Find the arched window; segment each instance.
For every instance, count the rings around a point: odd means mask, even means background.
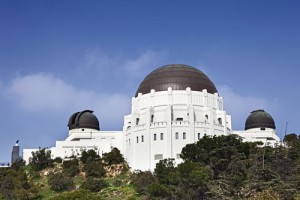
[[[205,122],[209,121],[208,120],[208,115],[206,113],[205,118]]]
[[[141,138],[141,142],[144,142],[144,136],[142,134]]]
[[[200,140],[201,136],[200,132],[199,134],[198,132],[198,140]]]
[[[136,138],[136,141],[138,144],[139,140],[138,135]]]
[[[156,134],[154,134],[154,141],[156,141],[157,137],[156,139]]]
[[[219,125],[222,125],[222,118],[218,118],[218,121]]]
[[[160,139],[163,140],[164,138],[163,137],[163,133],[160,133]]]
[[[186,132],[183,132],[183,138],[185,141],[186,137]]]
[[[154,120],[154,115],[151,115],[151,121],[153,124]]]

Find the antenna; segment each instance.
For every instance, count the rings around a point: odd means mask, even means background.
[[[285,137],[287,133],[288,123],[288,122],[286,122],[285,133]]]

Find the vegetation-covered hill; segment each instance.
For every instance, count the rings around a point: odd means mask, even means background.
[[[15,162],[11,168],[0,168],[0,199],[56,199],[60,200],[71,199],[246,199],[250,200],[275,199],[300,199],[300,138],[294,134],[285,136],[286,147],[259,147],[254,143],[244,143],[234,136],[204,137],[196,143],[187,145],[182,151],[181,156],[184,162],[177,166],[172,159],[161,160],[157,165],[153,173],[139,171],[131,172],[118,149],[114,149],[100,158],[94,150],[84,151],[81,158],[70,158],[64,161],[60,158],[51,159],[50,152],[44,149],[34,153],[29,165],[25,166],[23,161]]]

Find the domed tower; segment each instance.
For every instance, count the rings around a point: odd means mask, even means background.
[[[68,122],[68,126],[70,131],[76,129],[89,129],[100,130],[99,122],[97,118],[93,113],[93,111],[89,110],[84,110],[84,111],[73,113],[75,114],[72,114]]]
[[[263,110],[259,109],[261,110],[256,110],[251,112],[251,113],[246,120],[245,125],[245,130],[256,128],[259,128],[263,130],[267,128],[276,129],[275,123],[274,120],[271,115]]]
[[[207,92],[212,94],[217,93],[217,89],[213,83],[204,73],[197,69],[193,67],[187,65],[179,64],[172,64],[164,66],[158,68],[145,77],[141,84],[139,86],[135,95],[136,98],[139,93],[145,94],[150,93],[152,89],[156,91],[167,91],[169,87],[173,90],[185,90],[189,87],[193,91],[201,91],[205,89],[207,90]]]
[[[175,158],[177,163],[181,163],[180,155],[182,148],[187,144],[196,142],[205,135],[222,135],[231,133],[231,118],[223,109],[223,101],[218,92],[213,82],[201,71],[194,67],[182,64],[170,64],[158,68],[147,75],[139,86],[132,100],[132,109],[131,114],[124,117],[124,123],[123,130],[125,134],[125,142],[126,150],[125,155],[133,168],[145,170],[154,169],[157,162],[162,159],[169,158]]]
[[[257,110],[253,110],[247,118],[245,124],[245,130],[243,131],[233,131],[233,134],[239,135],[243,140],[245,142],[262,142],[263,147],[264,146],[270,146],[275,147],[276,145],[280,145],[280,138],[277,136],[275,123],[273,118],[270,114],[265,111],[261,109]]]

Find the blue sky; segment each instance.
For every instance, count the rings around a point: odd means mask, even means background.
[[[257,109],[264,109],[274,117],[277,127],[278,135],[283,138],[286,122],[288,122],[288,132],[299,133],[300,125],[298,115],[300,94],[298,87],[300,56],[300,2],[295,0],[280,1],[272,0],[243,1],[237,0],[221,1],[157,1],[79,1],[75,0],[59,1],[0,1],[0,127],[0,161],[9,161],[12,146],[18,138],[22,148],[52,147],[56,140],[64,140],[68,134],[67,122],[72,113],[85,109],[93,109],[99,119],[102,130],[122,130],[123,116],[130,113],[131,99],[143,78],[150,72],[160,66],[172,63],[182,63],[194,66],[206,73],[215,84],[224,101],[226,112],[232,115],[233,126],[235,130],[244,128],[244,122],[250,111]]]

